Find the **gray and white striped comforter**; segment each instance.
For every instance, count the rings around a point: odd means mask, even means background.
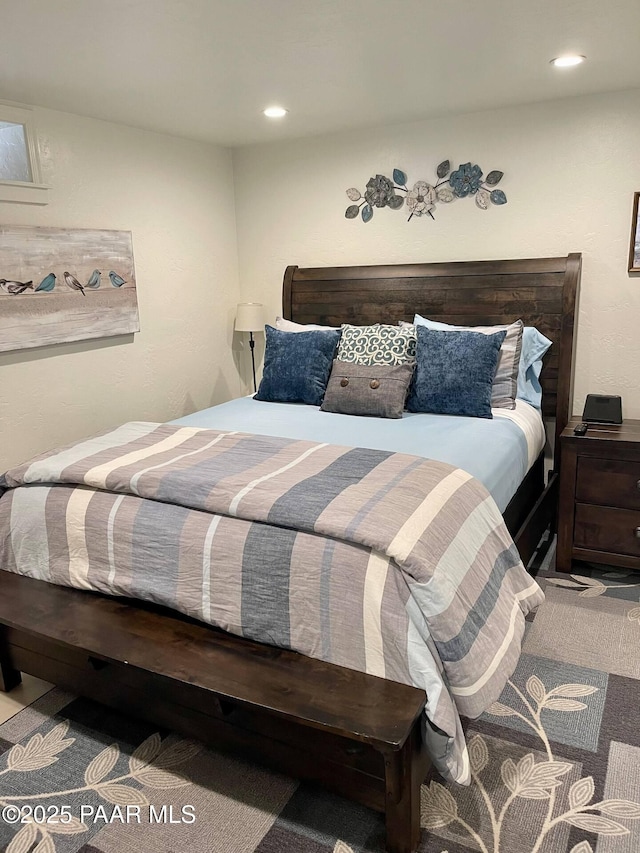
[[[519,659],[525,614],[542,602],[542,592],[524,569],[498,509],[486,489],[469,474],[450,465],[397,453],[137,421],[64,449],[48,453],[7,472],[0,484],[0,568],[58,584],[158,602],[240,636],[296,650],[308,656],[424,688],[432,737],[438,728],[447,735],[432,750],[441,773],[464,784],[469,781],[469,763],[458,713],[476,718],[497,698]]]

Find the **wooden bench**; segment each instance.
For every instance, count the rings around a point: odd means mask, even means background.
[[[239,639],[180,616],[128,601],[61,587],[0,571],[0,690],[8,691],[19,682],[21,670],[125,712],[223,749],[262,761],[295,777],[311,780],[385,814],[388,853],[414,853],[420,838],[420,786],[430,765],[422,737],[424,693],[416,688],[332,665],[291,652]]]

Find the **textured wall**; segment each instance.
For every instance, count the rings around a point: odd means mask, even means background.
[[[132,230],[141,330],[135,335],[5,353],[0,356],[0,467],[18,462],[33,454],[127,420],[166,420],[237,396],[240,384],[231,346],[238,280],[231,152],[219,148],[48,110],[36,110],[45,182],[52,186],[47,207],[0,203],[0,221],[7,224]]]
[[[575,411],[581,411],[586,392],[622,393],[626,417],[640,417],[640,278],[629,277],[626,271],[633,192],[639,189],[640,90],[459,116],[284,143],[246,147],[233,152],[242,298],[266,302],[270,316],[279,311],[282,275],[286,264],[320,265],[463,260],[562,255],[580,250],[584,257],[578,336]],[[480,211],[470,199],[437,208],[435,223],[427,218],[407,223],[405,211],[377,210],[371,223],[344,220],[347,187],[363,189],[369,176],[379,172],[389,175],[395,165],[406,171],[410,180],[435,180],[434,167],[446,157],[456,164],[474,159],[486,171],[499,168],[506,173],[501,185],[510,199],[506,207]]]

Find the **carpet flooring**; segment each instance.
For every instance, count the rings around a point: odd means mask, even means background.
[[[522,659],[500,698],[480,719],[465,723],[474,781],[468,789],[445,784],[436,775],[423,784],[421,853],[639,853],[640,845],[640,574],[582,568],[570,576],[555,573],[551,548],[537,571],[547,599],[528,623]],[[370,853],[384,851],[384,828],[381,816],[365,808],[247,762],[238,761],[55,689],[0,726],[0,849],[12,853]]]

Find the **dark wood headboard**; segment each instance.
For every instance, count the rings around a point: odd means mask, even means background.
[[[556,437],[572,415],[575,342],[574,326],[577,309],[582,255],[574,252],[566,257],[490,261],[312,268],[287,267],[283,284],[283,316],[296,322],[338,325],[342,323],[365,324],[380,322],[394,323],[403,320],[411,322],[416,312],[429,318],[459,325],[491,325],[512,322],[520,318],[527,325],[533,325],[554,342],[545,358],[541,378],[543,390],[543,416],[556,419]]]

